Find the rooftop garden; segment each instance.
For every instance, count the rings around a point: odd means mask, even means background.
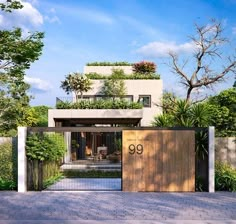
[[[61,87],[67,94],[74,93],[75,99],[76,102],[63,101],[59,101],[55,104],[57,109],[140,109],[143,107],[140,103],[127,101],[124,98],[127,92],[124,80],[131,79],[133,80],[138,79],[160,79],[160,75],[156,74],[156,65],[152,62],[141,61],[143,62],[133,63],[132,66],[133,74],[126,75],[123,69],[114,69],[111,71],[112,75],[104,75],[95,73],[83,74],[77,72],[68,74],[65,79],[65,80],[61,82]],[[83,99],[83,95],[87,92],[93,88],[93,84],[92,79],[104,79],[100,94],[105,97],[101,100],[92,101]],[[125,62],[119,63],[103,63],[105,62],[99,63],[96,62],[96,65],[129,65]],[[94,65],[94,63],[90,63],[90,65]]]
[[[61,101],[57,102],[56,107],[58,109],[142,109],[143,107],[143,105],[139,103],[135,102],[131,102],[123,100],[116,100],[107,99],[103,100],[99,100],[95,101],[83,100],[76,102],[72,102],[64,101],[66,102]]]
[[[106,75],[95,73],[91,73],[85,74],[87,78],[91,79],[92,80],[104,80],[114,78],[118,79],[131,80],[139,80],[146,79],[144,80],[153,79],[159,80],[160,79],[160,75],[155,73],[151,73],[147,74],[137,73],[129,74],[129,75],[124,73],[123,70],[117,69],[116,70],[116,74]]]
[[[105,62],[95,62],[87,63],[86,66],[132,66],[133,64],[134,63],[124,62],[109,62],[103,61]]]

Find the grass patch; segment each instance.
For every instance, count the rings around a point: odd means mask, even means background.
[[[44,188],[47,188],[55,183],[61,179],[63,179],[63,175],[64,174],[60,173],[58,175],[48,178],[50,179],[45,180],[43,184]]]
[[[122,177],[121,171],[107,171],[93,170],[89,171],[73,170],[68,170],[63,172],[63,176],[73,178],[121,178],[121,175]]]

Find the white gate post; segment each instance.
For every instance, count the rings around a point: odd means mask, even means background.
[[[66,144],[66,148],[67,150],[64,156],[64,162],[66,163],[71,162],[71,132],[64,132],[64,137]]]
[[[208,191],[211,192],[215,192],[215,128],[211,126],[208,129],[208,170]]]
[[[25,127],[18,127],[18,192],[26,192],[27,190],[27,163],[25,147],[26,143],[27,132],[27,128]]]

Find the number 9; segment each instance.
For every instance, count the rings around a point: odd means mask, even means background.
[[[132,154],[132,156],[135,152],[135,146],[136,145],[133,144],[129,145],[129,154]]]
[[[143,145],[139,144],[137,146],[137,154],[139,154],[139,155],[143,153]]]

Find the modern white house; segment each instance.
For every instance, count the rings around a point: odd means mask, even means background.
[[[155,106],[161,103],[163,88],[161,79],[124,79],[126,94],[122,98],[130,103],[135,102],[143,105],[137,109],[79,109],[50,109],[48,112],[48,126],[51,127],[117,127],[121,126],[140,127],[151,126],[154,116],[162,113],[161,107]],[[83,132],[79,133],[71,133],[71,142],[74,142],[80,145],[75,159],[84,159],[86,156],[86,149],[90,149],[93,153],[97,153],[101,149],[108,149],[108,154],[114,152],[116,139],[121,139],[121,133],[96,133]],[[132,74],[132,66],[85,66],[83,74],[95,73],[107,76],[112,74],[113,69],[122,69],[126,75]],[[92,89],[83,94],[83,101],[87,101],[92,102],[103,99],[105,96],[100,93],[104,84],[104,79],[92,79]],[[64,98],[58,98],[57,101],[62,102]],[[75,95],[72,99],[72,102],[75,101]]]
[[[126,89],[126,94],[125,99],[132,102],[139,102],[144,105],[142,109],[50,109],[48,113],[48,123],[49,127],[78,126],[88,126],[105,125],[107,126],[111,124],[119,125],[146,126],[150,126],[154,116],[158,114],[162,113],[161,107],[156,106],[156,103],[160,105],[162,97],[163,91],[163,85],[162,80],[154,79],[133,79],[131,80],[124,80]],[[96,73],[105,75],[109,75],[112,73],[112,69],[123,69],[125,74],[132,74],[132,66],[84,66],[84,74],[92,73]],[[104,82],[104,80],[92,80],[92,89],[85,93],[83,98],[90,101],[97,100],[103,98],[101,94],[101,90]]]

